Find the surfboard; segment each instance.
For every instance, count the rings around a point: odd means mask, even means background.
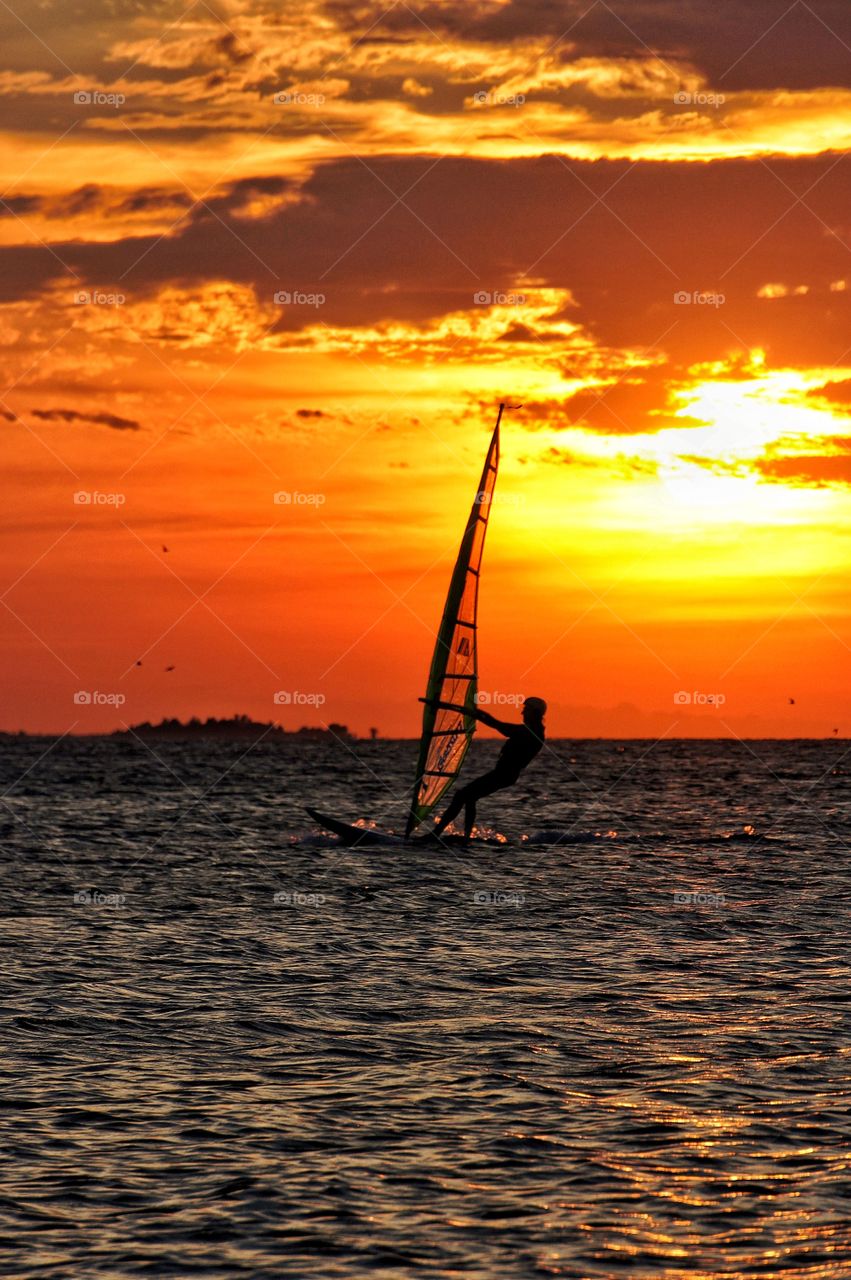
[[[431,835],[415,836],[405,836],[346,823],[307,806],[306,811],[320,826],[338,837],[343,845],[349,847],[380,846],[400,848],[413,845],[431,847],[468,848],[473,845],[500,848],[507,846],[507,841],[484,837],[474,837],[468,842],[462,836],[448,835],[437,837]]]
[[[368,844],[385,844],[402,846],[405,842],[403,838],[390,833],[382,832],[376,829],[362,827],[344,822],[316,810],[310,807],[306,807],[306,812],[322,827],[338,837],[343,844],[349,847]]]

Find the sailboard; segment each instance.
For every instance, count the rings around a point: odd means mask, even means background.
[[[407,820],[405,839],[425,820],[457,778],[474,734],[478,673],[477,625],[478,593],[484,545],[499,467],[500,427],[506,404],[502,403],[499,410],[478,487],[465,526],[442,613],[429,670],[413,793]],[[403,838],[345,824],[309,808],[310,815],[347,844],[401,842]],[[435,701],[450,702],[463,710],[448,710],[428,704]]]
[[[414,789],[406,830],[408,836],[430,813],[457,777],[474,734],[478,673],[477,623],[479,581],[486,534],[499,466],[499,432],[505,405],[501,404],[479,484],[467,521],[449,586],[429,671]],[[433,699],[465,707],[464,711],[445,710],[428,704]]]
[[[306,812],[322,827],[337,836],[342,845],[353,848],[370,847],[380,847],[388,849],[410,847],[411,843],[425,845],[430,847],[465,848],[469,845],[464,837],[445,833],[438,838],[430,833],[423,836],[406,837],[381,831],[376,828],[346,823],[308,806]],[[500,848],[506,847],[510,842],[503,838],[477,837],[475,843]]]

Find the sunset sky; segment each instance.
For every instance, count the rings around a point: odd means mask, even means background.
[[[4,485],[0,643],[6,677],[0,729],[86,733],[169,716],[248,714],[289,727],[341,720],[359,734],[416,735],[434,630],[500,399],[523,403],[507,415],[480,595],[480,687],[496,703],[524,692],[548,698],[552,736],[851,736],[851,324],[851,8],[846,1],[462,0],[145,3],[111,0],[31,4],[0,5],[3,193],[0,202],[0,327]]]

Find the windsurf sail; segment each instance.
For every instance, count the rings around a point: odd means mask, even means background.
[[[475,730],[474,710],[477,696],[477,611],[479,578],[485,539],[499,463],[499,429],[505,405],[501,404],[478,489],[469,515],[451,579],[433,654],[425,698],[454,703],[466,709],[462,712],[439,709],[425,704],[414,791],[406,834],[410,834],[428,815],[457,777]]]

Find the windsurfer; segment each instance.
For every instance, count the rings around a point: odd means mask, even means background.
[[[545,739],[544,717],[547,709],[546,701],[537,697],[529,697],[524,700],[521,724],[502,721],[477,706],[472,713],[478,721],[498,731],[507,739],[493,769],[472,781],[457,791],[434,830],[434,835],[439,836],[461,811],[465,809],[465,838],[470,839],[475,821],[477,800],[516,784],[521,773],[541,750]],[[467,708],[456,704],[432,699],[419,699],[433,707],[467,714]]]

